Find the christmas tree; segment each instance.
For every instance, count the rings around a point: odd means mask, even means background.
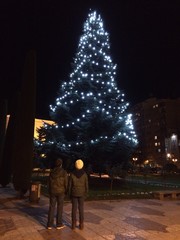
[[[116,66],[113,62],[110,55],[110,51],[109,34],[104,30],[103,23],[101,16],[94,11],[90,11],[87,19],[85,22],[82,37],[81,35],[75,58],[72,67],[72,72],[69,77],[69,81],[62,83],[59,90],[55,105],[50,107],[50,115],[57,125],[53,126],[46,125],[44,129],[40,131],[45,140],[43,144],[47,146],[55,146],[62,153],[67,153],[75,158],[80,157],[91,162],[110,161],[121,162],[126,160],[126,156],[137,142],[135,133],[133,129],[132,117],[128,110],[129,103],[124,101],[124,93],[118,89],[115,79],[116,77]]]

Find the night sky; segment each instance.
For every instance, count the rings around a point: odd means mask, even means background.
[[[12,98],[15,92],[19,90],[20,86],[23,66],[26,54],[29,49],[35,49],[37,54],[37,98],[36,117],[49,119],[49,104],[54,104],[61,81],[68,80],[72,69],[71,64],[75,55],[84,23],[89,13],[89,9],[96,10],[100,13],[104,23],[104,28],[110,34],[111,54],[113,62],[117,64],[117,79],[119,89],[124,91],[126,100],[132,105],[151,97],[164,98],[175,98],[180,97],[180,1],[150,0],[124,0],[126,1],[117,0],[87,1],[89,0],[77,1],[60,0],[62,1],[47,0],[41,1],[37,0],[11,1],[6,1],[0,3],[0,71],[0,98],[7,98],[9,101],[9,109],[10,109]]]

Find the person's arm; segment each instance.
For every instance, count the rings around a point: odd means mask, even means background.
[[[71,173],[68,180],[68,195],[71,199],[71,194],[72,182],[72,178]]]
[[[68,175],[66,171],[65,172],[65,177],[64,182],[65,194],[68,194]]]
[[[50,182],[51,174],[50,174],[47,180],[47,187],[49,194],[50,192]]]
[[[89,190],[88,177],[86,173],[85,183],[85,187],[86,195],[88,194]]]

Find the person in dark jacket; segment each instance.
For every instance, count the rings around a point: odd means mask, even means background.
[[[54,217],[55,207],[57,203],[56,225],[56,229],[60,229],[64,226],[62,222],[62,218],[64,199],[66,192],[67,194],[68,181],[68,177],[67,173],[62,167],[62,163],[63,163],[62,159],[58,158],[55,163],[55,168],[50,172],[49,181],[49,204],[48,219],[47,228],[51,230],[54,223]]]
[[[75,170],[70,174],[68,192],[69,190],[69,195],[71,199],[72,203],[72,229],[75,229],[76,225],[76,221],[77,207],[79,211],[79,228],[82,230],[84,227],[84,200],[88,193],[88,177],[86,173],[83,168],[84,164],[82,160],[81,159],[77,159],[75,163]]]

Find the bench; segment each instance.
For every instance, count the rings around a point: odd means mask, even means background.
[[[178,190],[171,190],[157,191],[153,192],[154,197],[160,199],[160,200],[164,200],[166,197],[170,197],[172,199],[177,199],[178,197],[179,195],[180,197],[180,189]]]

